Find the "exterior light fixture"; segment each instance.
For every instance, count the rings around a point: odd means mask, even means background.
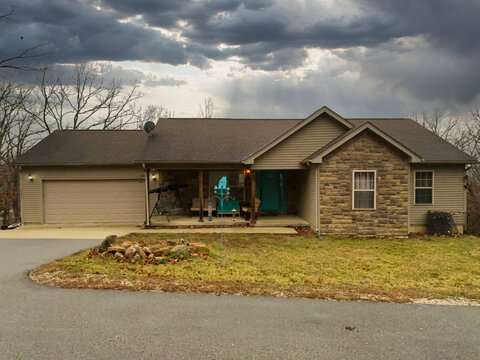
[[[246,169],[245,172],[246,176],[247,175],[251,174],[251,170],[250,169]]]
[[[33,181],[33,177],[30,173],[28,176],[28,180],[31,181]]]
[[[152,174],[151,178],[153,179],[151,180],[156,180],[156,175],[154,174]]]

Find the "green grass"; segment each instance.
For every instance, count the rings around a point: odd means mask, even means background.
[[[203,234],[130,234],[119,240],[131,240],[151,244],[163,239],[172,239],[207,243],[211,250],[211,256],[206,260],[194,258],[174,264],[154,265],[136,265],[100,259],[89,259],[87,251],[57,261],[51,265],[66,272],[80,274],[106,274],[117,279],[136,279],[138,284],[146,277],[151,283],[156,277],[181,283],[186,281],[192,289],[197,288],[201,291],[202,283],[208,283],[210,291],[215,284],[222,284],[222,292],[274,294],[287,291],[287,296],[300,296],[346,298],[359,298],[374,294],[389,300],[400,301],[414,297],[444,298],[449,297],[462,297],[480,300],[480,239],[469,237],[446,238],[434,237],[403,239],[356,239],[330,238],[318,239],[312,236],[260,235],[225,235],[224,268],[220,267],[220,252],[219,235]],[[257,288],[256,292],[249,292],[248,287]]]

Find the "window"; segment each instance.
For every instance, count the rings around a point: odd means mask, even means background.
[[[214,195],[213,188],[219,181],[223,176],[227,176],[227,185],[231,188],[230,192],[231,196],[235,198],[235,200],[244,201],[245,197],[244,175],[243,171],[238,172],[236,171],[209,171],[209,197]]]
[[[433,204],[433,171],[415,171],[415,204]]]
[[[375,209],[376,205],[376,171],[372,170],[353,170],[353,209]]]

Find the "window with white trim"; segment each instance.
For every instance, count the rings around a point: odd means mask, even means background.
[[[376,209],[376,170],[353,170],[353,209]]]
[[[415,204],[433,204],[433,171],[415,171]]]

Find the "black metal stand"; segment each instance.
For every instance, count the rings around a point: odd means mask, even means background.
[[[169,214],[170,215],[176,210],[180,209],[186,216],[187,214],[185,208],[180,207],[181,202],[180,199],[180,189],[189,186],[186,184],[171,184],[166,186],[160,187],[156,189],[151,190],[150,193],[158,193],[157,200],[153,209],[150,215],[150,219],[155,213],[159,215],[164,215],[170,224]],[[165,201],[162,197],[162,193],[165,193],[169,191],[175,191],[175,196],[174,201],[170,203]]]
[[[153,209],[150,215],[150,220],[155,213],[156,213],[161,216],[161,215],[165,215],[166,218],[169,223],[170,223],[169,214],[169,212],[166,207],[163,200],[161,195],[163,191],[159,191],[158,194],[157,200]]]

